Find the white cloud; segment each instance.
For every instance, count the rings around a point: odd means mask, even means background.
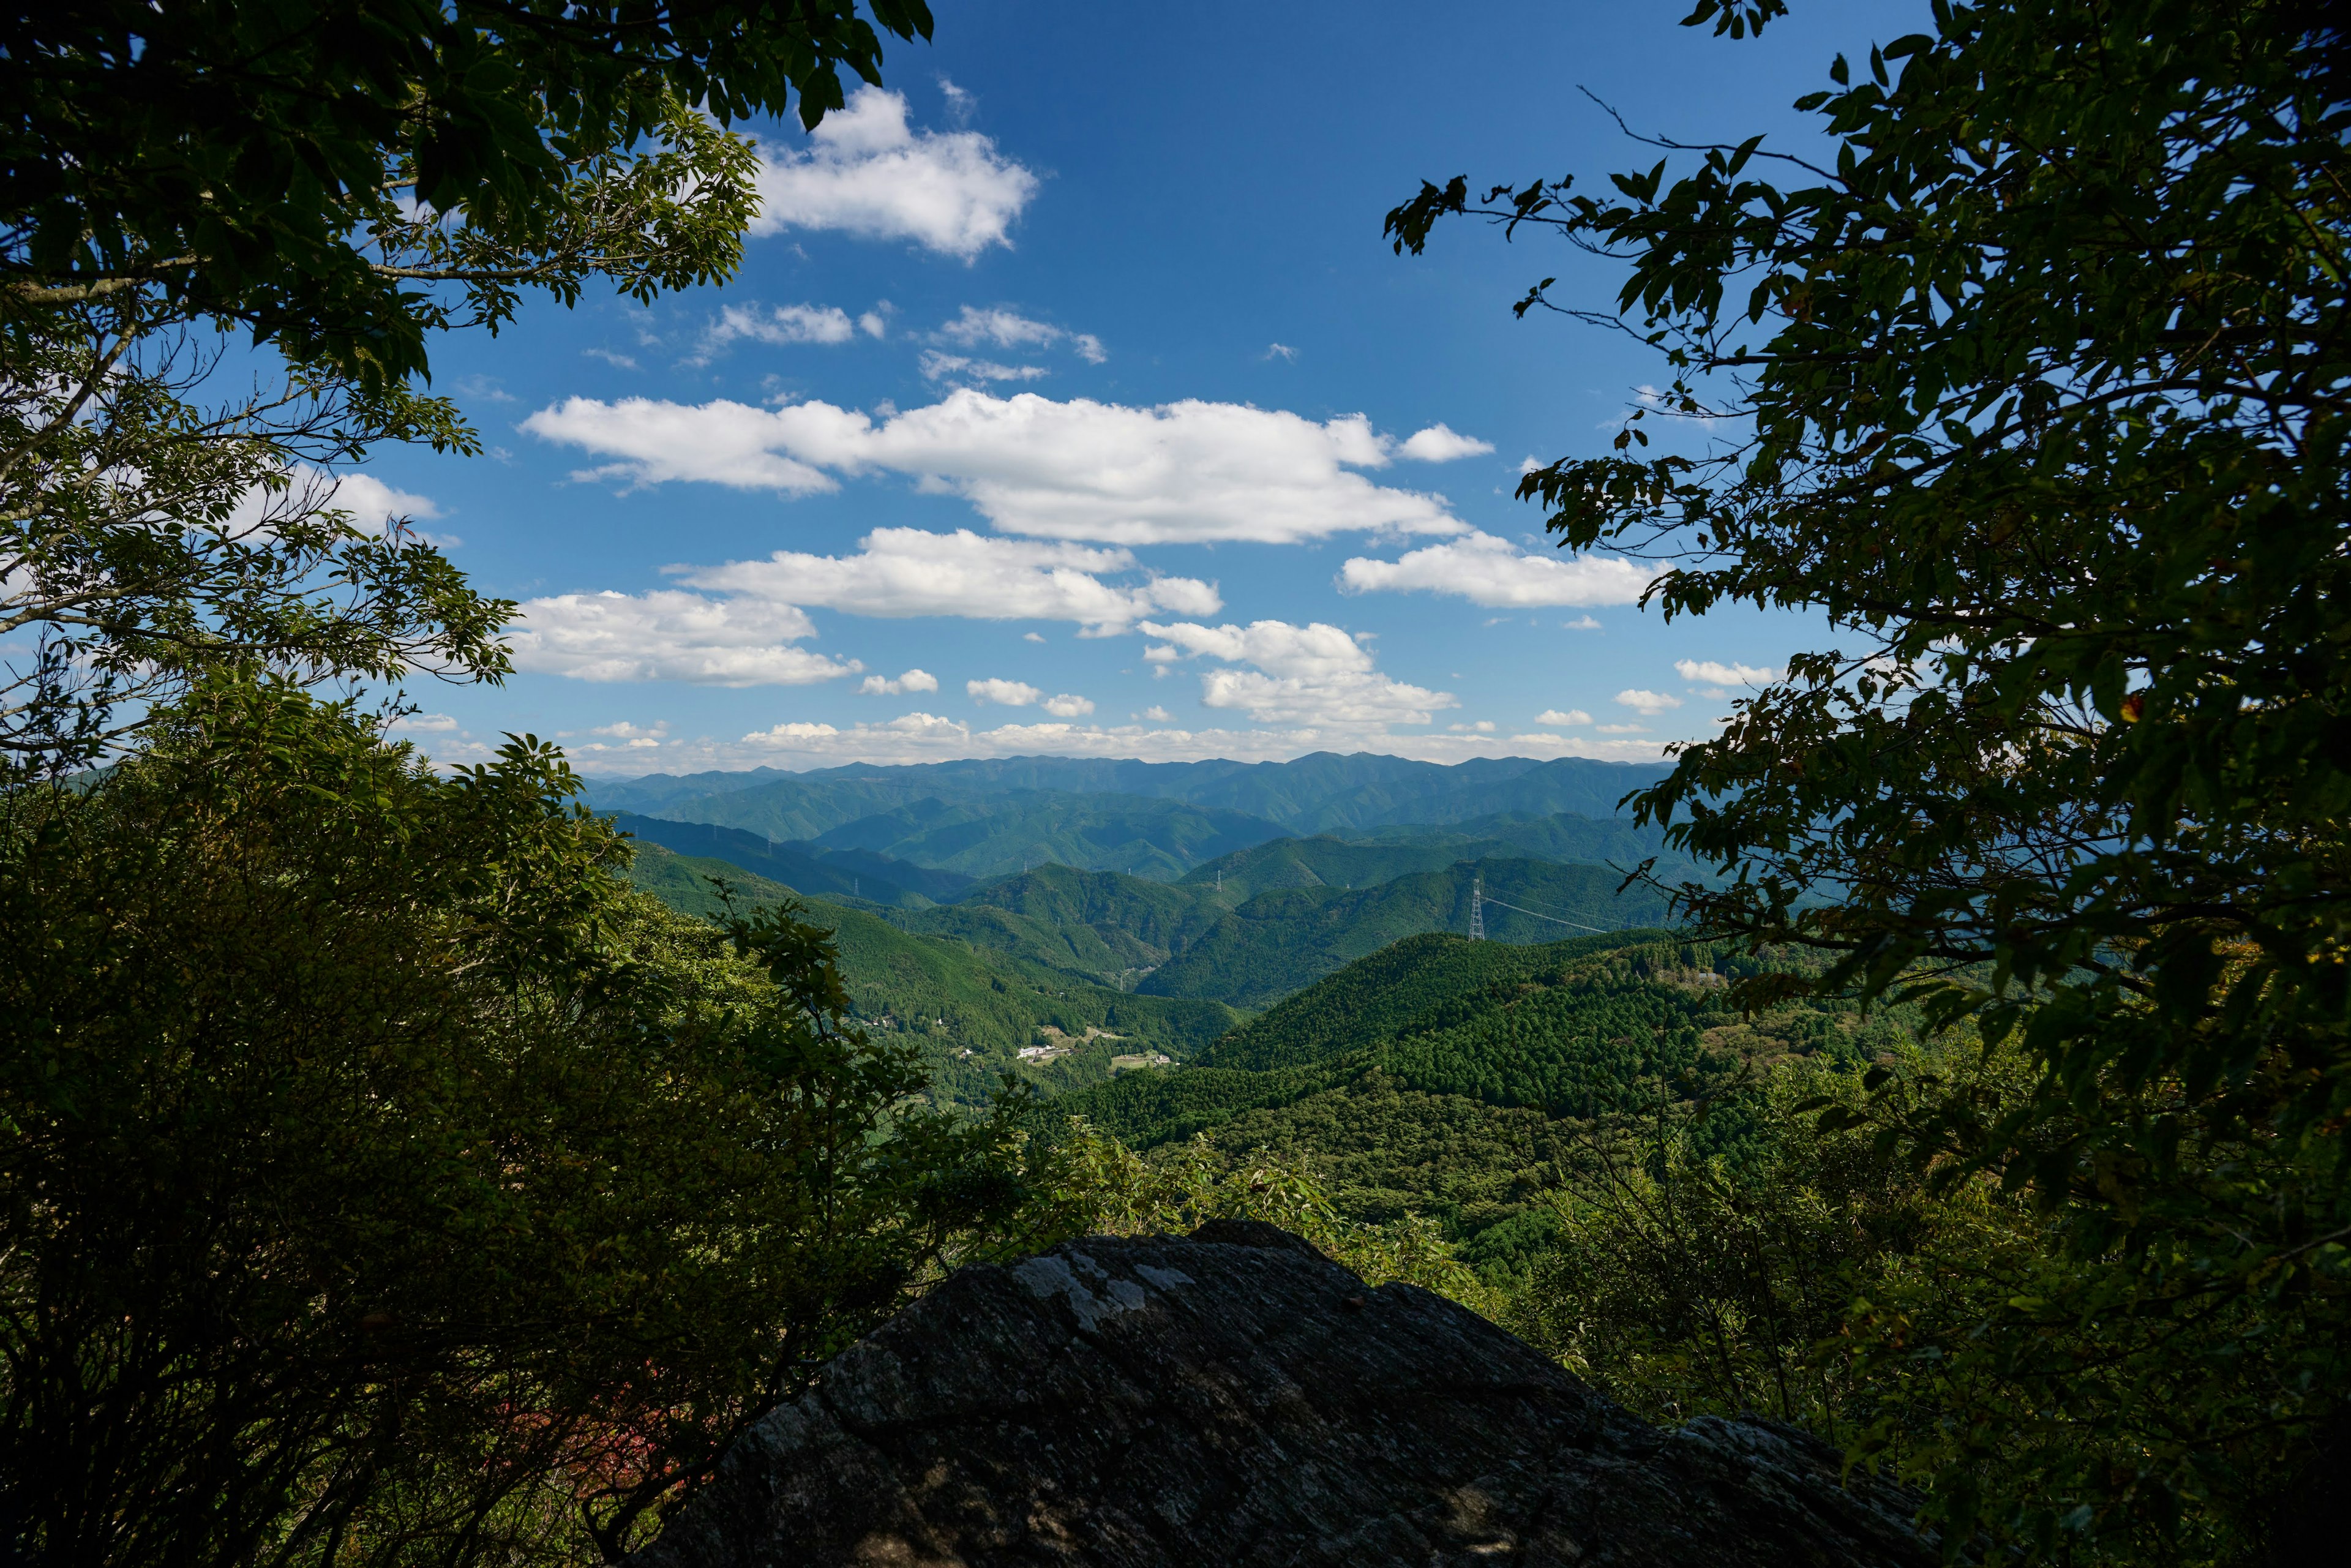
[[[1042,706],[1047,713],[1058,718],[1069,719],[1083,716],[1095,711],[1095,704],[1088,698],[1068,694],[1061,694],[1045,700]]]
[[[438,519],[441,510],[430,497],[399,489],[361,470],[333,472],[298,462],[286,468],[287,486],[275,492],[256,484],[243,496],[224,526],[231,535],[256,543],[275,536],[277,523],[329,510],[346,513],[352,527],[366,535],[379,538],[395,524],[407,525],[410,538],[447,549],[463,542],[455,537],[415,528],[416,521]]]
[[[1270,343],[1265,352],[1260,358],[1269,361],[1279,359],[1287,361],[1295,361],[1299,355],[1300,350],[1295,347],[1277,342]]]
[[[867,676],[858,688],[861,695],[895,695],[910,692],[935,692],[939,689],[936,677],[919,668],[911,668],[896,678],[886,678],[878,674]]]
[[[1475,531],[1409,552],[1395,562],[1355,557],[1343,562],[1337,581],[1343,592],[1425,591],[1457,595],[1489,607],[1613,605],[1635,602],[1656,573],[1623,558],[1525,553],[1500,538]]]
[[[728,306],[705,335],[705,347],[716,348],[741,338],[778,345],[812,343],[839,344],[852,340],[858,327],[841,308],[801,305],[775,307],[763,312],[757,306]]]
[[[696,407],[636,398],[611,403],[577,397],[538,412],[522,423],[531,434],[616,460],[574,477],[649,484],[687,479],[797,495],[835,488],[833,475],[892,471],[966,497],[1000,531],[1129,545],[1237,540],[1290,543],[1347,530],[1437,534],[1468,534],[1439,497],[1375,485],[1352,469],[1387,466],[1395,444],[1358,414],[1317,423],[1286,412],[1194,400],[1144,408],[1020,393],[1005,399],[962,388],[932,405],[876,417],[815,401],[766,410],[722,400]],[[1596,580],[1608,585],[1635,572],[1630,566],[1602,566]],[[1618,601],[1595,598],[1533,602]]]
[[[431,520],[441,517],[440,507],[427,497],[400,490],[363,472],[349,472],[329,481],[332,486],[329,506],[350,514],[356,527],[376,535],[396,521]],[[305,474],[319,474],[319,470],[304,470]]]
[[[1193,578],[1153,577],[1129,587],[1105,583],[1102,577],[1136,569],[1130,552],[1056,542],[993,538],[965,529],[944,535],[914,528],[880,528],[862,538],[859,553],[837,558],[779,550],[764,560],[734,562],[680,573],[687,586],[776,603],[823,607],[881,619],[944,614],[976,619],[1072,621],[1092,635],[1121,632],[1139,618],[1158,613],[1212,614],[1223,605],[1214,584]]]
[[[967,692],[974,701],[984,704],[991,702],[1008,706],[1035,706],[1045,695],[1038,688],[1024,683],[999,678],[968,680],[966,684]]]
[[[745,600],[720,601],[672,590],[636,596],[617,593],[571,594],[531,600],[524,604],[510,637],[517,669],[597,682],[669,680],[726,686],[811,684],[861,672],[856,660],[841,662],[787,644],[814,634],[807,615],[791,605]]]
[[[985,344],[998,348],[1044,347],[1054,343],[1065,335],[1061,328],[1022,317],[1014,311],[999,308],[981,308],[964,304],[957,317],[940,327],[938,335],[967,348]]]
[[[1244,710],[1258,721],[1345,727],[1429,723],[1435,709],[1459,706],[1454,695],[1392,680],[1377,673],[1369,652],[1343,629],[1318,622],[1303,627],[1268,619],[1247,626],[1141,623],[1141,631],[1163,641],[1144,655],[1164,664],[1176,655],[1209,655],[1228,664],[1249,664],[1254,670],[1216,669],[1202,673],[1202,704],[1212,708]]]
[[[985,345],[999,349],[1045,349],[1066,342],[1080,358],[1092,364],[1104,363],[1108,354],[1097,335],[1074,332],[1047,322],[1031,319],[1005,308],[977,308],[967,304],[961,308],[957,317],[941,326],[935,337],[970,349]]]
[[[1141,717],[1157,723],[1167,723],[1173,720],[1173,715],[1162,706],[1154,705],[1143,710]]]
[[[1560,622],[1562,629],[1579,631],[1595,631],[1602,630],[1602,623],[1588,613],[1574,620]]]
[[[996,361],[945,353],[935,350],[925,350],[919,359],[919,369],[925,380],[954,382],[984,382],[1004,381],[1030,381],[1044,378],[1049,372],[1044,367],[1033,365],[1008,365]]]
[[[1596,733],[1614,736],[1639,735],[1648,733],[1646,726],[1626,723],[1621,724],[1604,725],[1596,727]]]
[[[1491,721],[1476,721],[1472,723],[1457,724],[1447,727],[1450,732],[1468,734],[1492,734],[1497,728],[1496,724]]]
[[[1674,668],[1684,680],[1695,684],[1721,687],[1739,685],[1764,685],[1779,681],[1783,674],[1779,668],[1684,659],[1675,662]]]
[[[620,459],[599,467],[573,472],[572,478],[584,481],[624,480],[641,486],[689,478],[744,489],[768,489],[792,496],[838,489],[831,476],[776,451],[778,421],[782,413],[723,400],[697,407],[644,399],[628,399],[613,403],[576,397],[528,416],[519,427],[532,434]]]
[[[1022,637],[1024,641],[1036,643],[1044,643],[1047,640],[1042,634],[1036,632],[1032,631],[1022,633]]]
[[[1419,431],[1403,442],[1397,450],[1399,455],[1416,461],[1442,463],[1469,456],[1491,454],[1495,449],[1490,443],[1460,434],[1440,423]]]
[[[1638,688],[1629,688],[1617,693],[1614,701],[1651,717],[1662,713],[1683,706],[1682,699],[1668,695]]]
[[[1035,174],[998,154],[991,139],[974,131],[921,132],[909,128],[904,96],[864,86],[819,124],[803,150],[774,152],[760,147],[757,183],[762,207],[749,232],[758,237],[790,228],[841,231],[870,238],[911,240],[929,249],[969,261],[992,246],[1009,246],[1008,229],[1040,187]]]
[[[455,732],[459,727],[458,721],[451,716],[434,714],[416,714],[403,716],[395,720],[386,727],[391,730],[426,733]]]
[[[1536,716],[1535,722],[1541,725],[1562,727],[1576,727],[1592,724],[1592,715],[1577,707],[1566,710],[1547,709]]]
[[[657,740],[667,736],[670,727],[666,721],[658,721],[651,727],[642,727],[629,721],[619,721],[612,724],[590,728],[590,734],[623,740]]]
[[[821,723],[785,722],[723,745],[705,745],[695,757],[664,753],[665,766],[820,766],[853,762],[883,764],[956,758],[1045,754],[1170,760],[1218,758],[1246,760],[1280,760],[1359,740],[1359,735],[1312,728],[1166,728],[1167,720],[1110,727],[1058,722],[1012,723],[988,730],[919,711],[886,722],[840,727]],[[1478,756],[1585,757],[1606,760],[1653,761],[1661,754],[1659,743],[1649,740],[1590,740],[1538,733],[1507,737],[1443,733],[1396,737],[1381,745],[1389,753],[1446,763]]]

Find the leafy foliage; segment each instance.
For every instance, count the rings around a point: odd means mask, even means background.
[[[600,821],[564,807],[573,781],[553,753],[521,741],[493,764],[443,780],[347,715],[285,691],[213,683],[160,731],[158,746],[88,787],[25,786],[0,797],[0,1504],[20,1561],[115,1563],[333,1560],[472,1562],[590,1545],[615,1556],[709,1469],[732,1436],[896,1303],[935,1261],[1004,1227],[1025,1198],[1009,1124],[910,1108],[927,1074],[916,1051],[857,1030],[824,934],[779,912],[697,927],[628,894],[611,874],[626,851]]]
[[[2346,578],[2345,303],[2349,48],[2336,11],[2300,2],[1937,3],[1933,32],[1895,39],[1802,100],[1836,145],[1820,162],[1740,145],[1681,148],[1595,197],[1554,182],[1492,189],[1478,210],[1627,260],[1617,313],[1568,311],[1634,330],[1664,351],[1677,375],[1663,410],[1722,433],[1708,453],[1654,455],[1638,412],[1608,457],[1562,460],[1524,481],[1567,543],[1679,554],[1653,592],[1670,615],[1738,602],[1817,607],[1850,646],[1807,653],[1637,803],[1686,852],[1738,877],[1679,891],[1705,927],[1835,955],[1825,973],[1752,987],[1899,989],[1996,1047],[2017,1040],[2031,1069],[2021,1092],[1886,1098],[1870,1113],[1959,1191],[1972,1170],[2032,1187],[2062,1224],[1997,1256],[1996,1276],[2040,1281],[1938,1331],[1948,1416],[1907,1458],[1954,1524],[1982,1524],[2032,1553],[2201,1554],[2247,1523],[2252,1491],[2344,1392],[2326,1339],[2351,1288],[2342,1125],[2351,1097]],[[1390,214],[1400,248],[1472,204],[1460,179]],[[1742,31],[1778,9],[1706,6],[1694,18]],[[1896,1317],[1876,1320],[1886,1354],[1928,1350]],[[1519,308],[1553,305],[1546,281]]]
[[[797,107],[805,125],[843,103],[840,68],[877,81],[881,37],[849,0],[803,0],[780,7],[728,0],[581,6],[551,0],[338,0],[290,8],[231,0],[82,0],[16,14],[0,47],[0,270],[13,299],[41,308],[134,289],[154,293],[175,318],[239,320],[299,363],[320,363],[377,392],[426,369],[428,334],[460,319],[496,323],[513,314],[518,286],[546,287],[569,302],[588,277],[602,276],[638,297],[730,274],[752,204],[747,150],[720,128],[739,118]],[[923,0],[878,0],[870,9],[883,30],[905,38],[930,34]]]

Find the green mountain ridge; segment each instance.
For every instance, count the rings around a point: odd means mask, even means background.
[[[1026,790],[953,802],[932,797],[841,824],[814,837],[812,847],[827,851],[867,851],[894,859],[978,877],[1000,876],[1050,862],[1166,881],[1209,859],[1280,836],[1280,827],[1261,818],[1149,797]],[[713,808],[727,808],[730,798],[721,798]],[[738,825],[758,828],[756,819]]]
[[[738,826],[779,839],[814,839],[841,826],[933,799],[950,804],[1022,792],[1147,798],[1263,819],[1293,834],[1365,831],[1402,823],[1458,823],[1501,813],[1573,813],[1596,820],[1611,818],[1623,796],[1664,776],[1665,767],[1582,759],[1476,758],[1448,766],[1369,754],[1316,753],[1282,763],[1167,763],[1038,757],[886,767],[852,765],[791,775],[775,770],[589,780],[589,799],[598,808]],[[1112,862],[1090,862],[1104,869],[1133,869]]]
[[[1603,932],[1659,924],[1667,915],[1663,898],[1643,888],[1618,893],[1622,873],[1608,866],[1552,864],[1520,859],[1465,862],[1358,888],[1324,885],[1280,889],[1251,897],[1138,986],[1146,994],[1209,997],[1246,1009],[1261,1009],[1403,937],[1433,931],[1468,932],[1473,887],[1482,879],[1489,897],[1524,906],[1517,910],[1489,903],[1485,916],[1487,935],[1502,944],[1537,944],[1581,925]]]

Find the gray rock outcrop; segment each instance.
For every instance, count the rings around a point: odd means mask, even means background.
[[[1863,1479],[1841,1487],[1835,1453],[1799,1432],[1767,1423],[1703,1418],[1669,1431],[1640,1422],[1516,1339],[1444,1298],[1406,1284],[1372,1289],[1298,1239],[1268,1226],[1215,1221],[1188,1239],[1085,1239],[1012,1266],[967,1268],[831,1364],[816,1388],[768,1416],[730,1452],[714,1480],[632,1563],[638,1568],[779,1568],[788,1565],[1152,1568],[1166,1565],[1570,1565],[1581,1568],[1937,1568],[1939,1554],[1908,1527],[1909,1500]]]

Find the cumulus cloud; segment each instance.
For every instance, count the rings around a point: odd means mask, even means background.
[[[1155,723],[1168,723],[1173,721],[1173,715],[1162,706],[1154,705],[1144,709],[1141,717]]]
[[[744,339],[778,345],[802,344],[840,344],[852,340],[859,328],[841,308],[803,305],[776,307],[764,310],[756,306],[731,306],[725,308],[705,335],[705,347],[716,348]],[[880,319],[869,315],[868,319],[880,327]]]
[[[1619,724],[1604,725],[1596,727],[1596,733],[1614,736],[1648,734],[1646,727],[1637,724],[1625,723]]]
[[[1574,727],[1589,725],[1593,722],[1590,713],[1577,708],[1572,708],[1567,710],[1547,709],[1536,716],[1535,722],[1541,725],[1562,727]]]
[[[1495,536],[1474,531],[1409,552],[1395,561],[1353,557],[1343,563],[1336,582],[1343,592],[1423,591],[1457,595],[1488,607],[1613,605],[1635,602],[1656,573],[1622,558],[1528,553]]]
[[[1695,684],[1719,687],[1768,685],[1782,679],[1782,671],[1775,667],[1752,666],[1742,664],[1682,659],[1675,662],[1674,668],[1684,680]]]
[[[1495,449],[1490,443],[1460,434],[1440,423],[1419,431],[1403,442],[1397,450],[1399,455],[1416,461],[1441,463],[1475,455],[1490,455]]]
[[[926,349],[918,361],[920,371],[927,381],[953,382],[981,382],[1039,380],[1050,373],[1043,367],[1033,365],[1011,365]]]
[[[1602,623],[1588,613],[1573,620],[1561,622],[1562,629],[1576,631],[1596,631],[1602,629]]]
[[[991,702],[1004,706],[1035,706],[1045,695],[1038,688],[1024,683],[999,678],[972,679],[966,683],[967,692],[974,701],[984,704]]]
[[[572,478],[583,481],[623,481],[637,486],[679,480],[700,480],[740,489],[766,489],[794,496],[837,490],[837,481],[811,465],[778,453],[777,421],[785,411],[769,411],[724,400],[695,407],[647,399],[629,399],[611,403],[577,397],[529,415],[519,427],[529,434],[618,459],[594,468],[574,471]]]
[[[1255,669],[1207,669],[1201,675],[1202,705],[1213,708],[1243,710],[1257,721],[1356,728],[1430,722],[1434,710],[1459,706],[1454,695],[1389,679],[1376,671],[1370,653],[1343,629],[1318,622],[1303,627],[1269,619],[1244,626],[1142,622],[1140,630],[1161,642],[1144,656],[1164,664],[1177,657],[1207,655],[1229,664],[1247,664]]]
[[[510,639],[517,669],[597,682],[666,680],[733,687],[811,684],[861,672],[856,660],[840,662],[789,644],[814,634],[809,618],[795,606],[753,600],[717,600],[683,591],[661,591],[636,597],[615,592],[569,594],[531,600],[523,604]]]
[[[1639,688],[1629,688],[1617,693],[1614,701],[1651,717],[1683,706],[1682,699],[1668,695]]]
[[[975,131],[919,131],[908,126],[906,99],[899,94],[864,86],[819,124],[803,150],[758,149],[758,190],[762,208],[749,227],[753,236],[766,236],[789,228],[839,231],[871,238],[910,240],[929,249],[969,261],[992,246],[1009,246],[1008,229],[1040,188],[1035,174],[998,153],[992,140]]]
[[[946,615],[974,619],[1070,621],[1094,636],[1115,633],[1153,613],[1212,614],[1223,605],[1214,583],[1185,577],[1151,577],[1126,587],[1103,581],[1103,577],[1134,571],[1137,562],[1129,551],[1065,543],[995,538],[961,528],[948,535],[904,528],[876,529],[861,540],[859,553],[837,557],[778,550],[765,559],[681,571],[686,586],[778,604],[822,607],[878,618]]]
[[[363,471],[334,472],[298,462],[286,469],[287,485],[275,492],[258,485],[245,493],[225,525],[231,534],[256,542],[272,536],[278,522],[329,510],[345,513],[353,528],[369,536],[380,536],[395,524],[405,526],[411,538],[446,549],[462,543],[456,538],[415,528],[414,523],[437,519],[442,515],[438,505],[423,495],[402,491]]]
[[[919,668],[910,668],[898,677],[886,678],[878,674],[867,676],[858,688],[861,695],[895,695],[910,692],[935,692],[939,689],[936,677]]]
[[[1045,700],[1042,706],[1047,713],[1058,718],[1070,719],[1089,715],[1095,711],[1095,704],[1089,699],[1070,694],[1060,694]]]
[[[415,714],[402,716],[392,722],[386,728],[397,732],[439,733],[455,732],[459,728],[458,721],[451,716],[436,714]]]
[[[1002,532],[1131,545],[1218,541],[1297,542],[1346,530],[1453,535],[1470,533],[1437,496],[1376,485],[1353,469],[1386,467],[1395,444],[1358,414],[1317,423],[1290,413],[1193,400],[1147,408],[1021,394],[1001,399],[967,387],[926,407],[875,416],[815,401],[767,410],[722,400],[696,406],[634,398],[611,403],[577,397],[533,413],[523,429],[613,460],[574,477],[645,485],[688,479],[795,496],[835,488],[834,474],[898,473],[967,499]]]
[[[1105,361],[1107,353],[1099,338],[1090,333],[1079,333],[1000,308],[977,308],[966,304],[956,318],[940,326],[936,337],[969,348],[987,346],[1001,349],[1044,349],[1065,343],[1081,359],[1095,365]]]

